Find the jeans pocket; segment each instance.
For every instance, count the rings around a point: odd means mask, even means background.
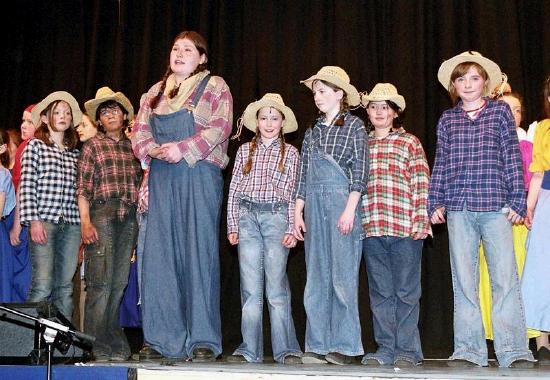
[[[105,247],[98,242],[94,244],[88,245],[85,252],[85,278],[87,286],[102,285],[106,284],[106,256]]]

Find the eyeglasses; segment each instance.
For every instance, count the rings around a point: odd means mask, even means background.
[[[100,111],[100,116],[117,115],[122,113],[122,110],[119,108],[105,108]]]

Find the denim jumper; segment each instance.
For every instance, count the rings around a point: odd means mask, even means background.
[[[358,279],[362,248],[361,235],[361,220],[357,206],[352,233],[343,236],[337,228],[337,222],[346,205],[349,194],[349,181],[343,170],[331,156],[323,152],[316,146],[312,146],[306,178],[306,195],[305,222],[307,230],[305,237],[305,251],[307,278],[304,296],[304,304],[307,316],[305,347],[305,351],[324,355],[331,352],[337,352],[350,356],[362,355],[361,331],[358,308]]]
[[[150,166],[149,189],[149,209],[147,229],[145,233],[142,281],[142,302],[144,339],[153,348],[168,358],[190,358],[195,348],[209,348],[217,355],[221,354],[221,329],[219,303],[219,229],[223,189],[223,181],[220,168],[205,161],[200,161],[191,168],[184,159],[175,164],[153,158]],[[153,114],[150,120],[153,137],[158,144],[184,140],[196,133],[192,110],[201,97],[208,81],[208,75],[199,85],[188,105],[175,113],[160,115]]]

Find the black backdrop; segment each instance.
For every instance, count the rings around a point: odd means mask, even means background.
[[[268,92],[279,92],[296,113],[301,128],[286,140],[299,147],[305,130],[315,117],[315,108],[307,88],[299,83],[325,65],[340,65],[346,70],[359,90],[370,90],[378,82],[393,82],[406,99],[405,126],[422,140],[431,164],[435,148],[435,126],[440,113],[450,105],[448,97],[436,78],[437,69],[443,60],[465,50],[476,50],[496,61],[507,74],[514,89],[524,95],[527,123],[538,118],[542,107],[541,84],[550,67],[550,0],[425,1],[403,0],[350,0],[208,1],[72,0],[62,1],[22,0],[13,3],[11,12],[4,7],[0,15],[3,40],[1,53],[0,128],[18,127],[22,110],[27,104],[38,101],[54,90],[68,90],[82,103],[94,97],[96,89],[105,85],[124,92],[135,106],[143,93],[163,75],[173,37],[181,30],[198,30],[208,39],[210,52],[209,69],[227,80],[234,97],[235,121],[247,104]],[[452,349],[452,292],[445,227],[435,228],[435,237],[425,244],[423,263],[423,291],[420,326],[425,354],[430,357],[448,355]],[[235,249],[227,245],[224,221],[221,228],[221,250],[222,323],[225,352],[234,349],[240,340],[240,309],[238,263]],[[288,268],[293,294],[293,305],[299,340],[303,342],[305,319],[302,301],[305,278],[303,246],[299,246],[291,252]],[[365,270],[361,267],[360,304],[365,349],[374,349]],[[233,159],[238,145],[232,142],[229,153]],[[225,172],[227,189],[232,165]]]

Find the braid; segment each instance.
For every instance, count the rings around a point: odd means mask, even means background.
[[[253,160],[253,156],[257,147],[257,141],[259,138],[259,129],[256,129],[256,134],[252,140],[250,144],[248,160],[247,161],[243,168],[243,174],[245,175],[249,174],[252,168]]]
[[[172,71],[170,67],[170,65],[168,65],[168,67],[162,79],[162,83],[158,93],[157,94],[152,100],[151,103],[151,109],[155,109],[157,107],[161,97],[163,94],[166,87],[166,83],[169,76],[171,75]]]
[[[285,144],[284,135],[281,128],[279,139],[280,139],[280,142],[281,146],[280,151],[281,157],[279,161],[278,167],[278,171],[279,171],[282,173],[286,172],[285,171],[284,163],[285,159],[285,151],[286,147]]]

